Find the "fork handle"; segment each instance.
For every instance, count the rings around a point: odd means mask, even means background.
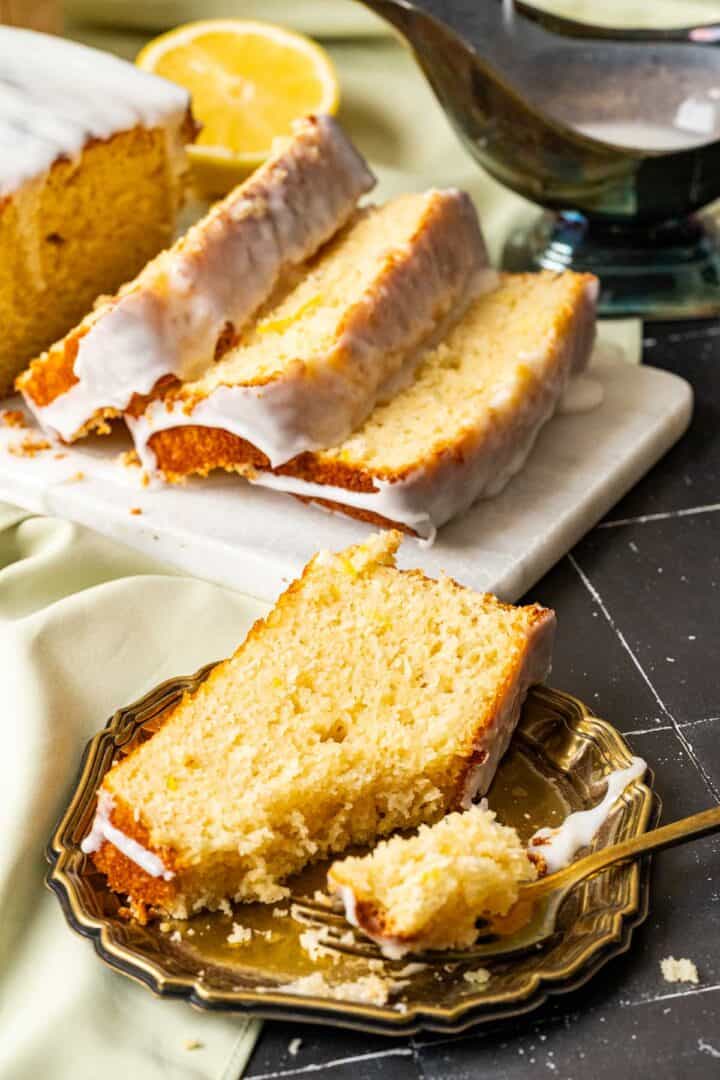
[[[671,847],[720,830],[720,805],[671,823],[614,845],[603,848],[528,886],[523,891],[524,895],[545,893],[564,885],[569,887],[610,866],[648,852]],[[536,849],[541,856],[542,847]]]

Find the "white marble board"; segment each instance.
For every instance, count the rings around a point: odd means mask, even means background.
[[[192,574],[271,601],[318,548],[336,549],[363,538],[370,528],[362,523],[303,504],[289,496],[253,487],[235,477],[223,475],[177,487],[142,487],[138,470],[119,464],[117,455],[129,445],[123,434],[39,453],[32,457],[12,455],[6,448],[30,433],[21,429],[0,427],[0,497],[33,511],[60,516],[88,526]],[[584,414],[558,415],[544,428],[526,465],[499,497],[476,504],[467,514],[442,529],[434,545],[428,548],[409,538],[401,548],[400,565],[419,566],[434,576],[443,570],[461,582],[513,601],[523,594],[615,504],[684,432],[692,412],[692,393],[686,381],[665,371],[599,357],[592,372],[604,385],[604,401],[595,409]],[[5,408],[19,407],[13,400]]]

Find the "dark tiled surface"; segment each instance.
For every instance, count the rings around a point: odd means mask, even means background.
[[[613,614],[614,621],[655,688],[663,704],[678,721],[720,715],[720,670],[715,679],[709,677],[720,653],[720,513],[704,513],[592,531],[577,547],[573,556],[591,581],[600,581],[603,601]],[[707,617],[713,610],[717,616],[714,621]]]
[[[684,438],[666,456],[607,516],[612,519],[651,514],[720,503],[720,381],[717,368],[720,361],[720,326],[715,322],[690,326],[680,324],[667,324],[647,327],[645,339],[644,362],[681,375],[691,383],[695,394],[695,408],[692,422]]]
[[[654,770],[667,821],[712,805],[720,791],[720,512],[709,508],[720,503],[720,326],[675,324],[647,328],[645,361],[680,373],[692,382],[696,395],[695,417],[689,433],[598,527],[533,588],[531,597],[558,609],[559,627],[552,683],[582,698],[627,734],[635,751],[647,759]],[[480,1080],[514,1080],[537,1075],[566,1080],[646,1080],[708,1080],[720,1076],[720,837],[714,837],[658,854],[654,861],[651,914],[634,938],[631,951],[605,967],[590,984],[569,996],[552,1000],[530,1017],[451,1039],[427,1035],[411,1040],[394,1040],[304,1025],[266,1024],[247,1076],[305,1076],[362,1080]],[[660,973],[660,959],[669,955],[692,957],[699,968],[700,985],[666,984]],[[297,1036],[304,1040],[296,1057],[289,1054],[289,1041]],[[648,517],[609,527],[607,523]]]

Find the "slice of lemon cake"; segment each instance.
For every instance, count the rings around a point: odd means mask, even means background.
[[[332,118],[324,116],[295,122],[292,138],[281,139],[269,160],[213,209],[170,249],[162,253],[116,295],[103,300],[76,328],[30,365],[17,384],[42,426],[69,442],[93,429],[108,431],[107,420],[122,413],[136,395],[149,395],[159,381],[170,376],[185,380],[201,374],[234,339],[287,273],[316,251],[353,214],[358,200],[375,182],[363,160]]]
[[[0,394],[11,393],[14,377],[31,359],[77,323],[100,293],[115,290],[172,240],[177,208],[182,200],[186,167],[185,145],[196,135],[187,92],[174,84],[142,72],[133,65],[108,54],[52,36],[0,26],[0,350]]]
[[[380,945],[384,954],[392,958],[427,949],[470,947],[478,937],[477,919],[491,915],[505,916],[518,899],[520,884],[534,879],[537,872],[515,830],[496,821],[495,813],[475,805],[465,812],[451,813],[432,826],[422,825],[415,836],[407,838],[397,836],[380,843],[365,857],[348,857],[332,865],[328,874],[329,889],[340,896],[349,922]]]
[[[184,918],[205,907],[218,908],[228,899],[274,901],[287,894],[285,879],[311,861],[404,828],[436,821],[448,811],[467,805],[488,787],[512,734],[527,688],[545,677],[550,663],[555,620],[552,612],[539,606],[513,607],[462,587],[448,578],[433,581],[418,571],[398,571],[394,556],[402,535],[397,531],[377,535],[338,554],[319,553],[229,659],[217,665],[199,689],[187,694],[155,735],[107,773],[100,787],[95,821],[83,845],[114,890],[128,895],[134,912],[143,918],[149,909]]]
[[[252,467],[258,460],[279,465],[307,449],[332,445],[362,422],[380,397],[393,394],[401,380],[410,378],[420,350],[463,314],[473,297],[496,284],[496,273],[489,268],[477,216],[468,195],[455,190],[400,196],[382,207],[365,209],[310,265],[300,281],[261,315],[237,346],[199,380],[187,383],[154,401],[128,422],[140,457],[152,469],[154,433],[161,431],[174,460],[202,460],[203,440],[209,428],[220,442],[226,434],[232,438],[243,461]],[[168,477],[185,470],[166,468]]]
[[[253,482],[311,500],[377,524],[393,524],[430,540],[438,527],[467,509],[478,498],[497,494],[523,465],[542,426],[552,415],[572,373],[580,371],[588,360],[594,339],[596,279],[589,275],[547,273],[503,276],[499,287],[479,297],[441,344],[424,356],[410,385],[382,404],[344,441],[329,449],[303,453],[278,468],[257,454],[248,465],[247,446],[240,437],[206,428],[196,428],[196,447],[188,442],[182,455],[177,454],[169,431],[156,433],[149,442],[159,468],[172,478],[217,467],[240,472]]]

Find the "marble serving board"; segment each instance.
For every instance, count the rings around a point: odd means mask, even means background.
[[[53,447],[30,456],[10,452],[25,438],[38,439],[38,430],[0,426],[0,497],[35,512],[59,516],[87,526],[190,573],[271,602],[318,548],[339,549],[368,535],[368,525],[300,502],[292,497],[249,485],[235,476],[222,475],[177,486],[142,486],[140,470],[120,463],[119,456],[131,443],[124,432],[66,447]],[[651,367],[635,365],[598,353],[591,372],[604,386],[604,401],[590,412],[555,416],[543,430],[526,465],[498,497],[477,503],[468,513],[441,529],[434,545],[427,547],[410,538],[401,546],[400,565],[421,567],[433,576],[443,571],[465,584],[514,600],[521,596],[615,504],[685,431],[692,412],[692,391],[682,378]],[[4,403],[7,409],[20,408],[15,400]]]

